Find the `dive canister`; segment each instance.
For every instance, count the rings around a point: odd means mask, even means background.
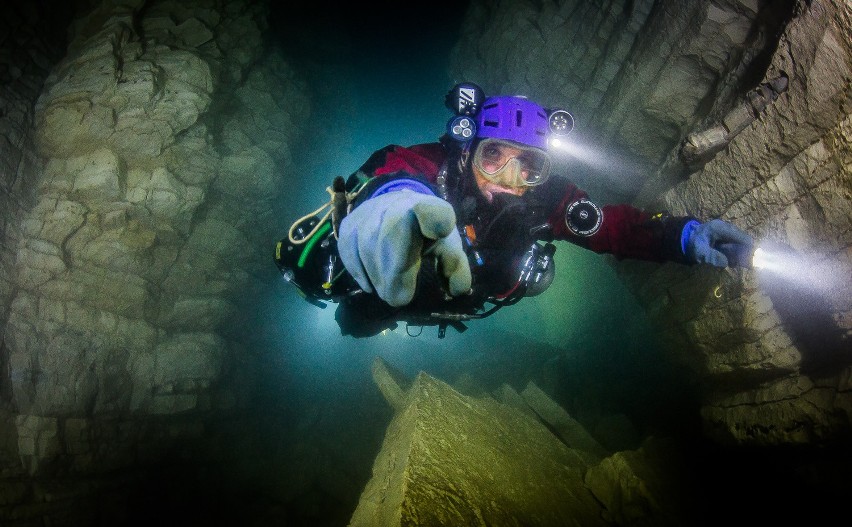
[[[296,228],[293,233],[293,242],[288,237],[276,243],[274,257],[276,265],[286,280],[295,285],[304,296],[314,304],[316,300],[331,301],[353,289],[354,282],[341,263],[337,253],[336,240],[333,234],[331,224],[326,222],[305,240],[305,236],[313,232],[320,220],[316,217],[311,217]]]

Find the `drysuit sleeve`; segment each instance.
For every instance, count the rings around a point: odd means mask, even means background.
[[[696,218],[671,216],[664,213],[650,213],[627,204],[607,205],[600,206],[592,201],[585,192],[564,179],[554,195],[562,197],[552,208],[548,221],[551,226],[555,239],[565,240],[599,253],[609,253],[620,259],[626,258],[653,261],[670,261],[689,263],[684,252],[681,238],[684,226]]]
[[[351,192],[361,185],[366,185],[365,190],[368,197],[373,191],[393,179],[415,179],[420,180],[430,185],[434,185],[439,170],[446,156],[443,146],[439,142],[405,147],[394,145],[390,145],[375,152],[368,159],[347,181],[346,187],[347,191]],[[362,197],[356,205],[366,198]]]

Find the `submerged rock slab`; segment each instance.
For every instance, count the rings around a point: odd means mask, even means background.
[[[590,463],[596,463],[608,455],[606,449],[592,437],[584,427],[533,383],[529,382],[521,394],[525,402],[532,408],[539,418],[550,426],[565,444],[582,452],[586,460]]]
[[[676,525],[689,514],[685,505],[695,493],[684,482],[684,462],[668,439],[648,437],[638,449],[617,452],[602,459],[581,447],[570,448],[552,422],[543,420],[524,399],[534,399],[535,406],[549,410],[548,417],[567,415],[548,395],[529,382],[522,395],[506,384],[497,390],[498,396],[510,394],[505,404],[488,396],[476,397],[464,395],[447,384],[422,372],[411,383],[379,357],[373,362],[373,380],[396,411],[373,469],[373,476],[364,489],[349,527],[410,525],[571,526],[619,525],[623,526]],[[572,420],[573,438],[587,433],[580,423]],[[589,436],[588,444],[599,454],[605,450]]]
[[[601,520],[602,508],[582,482],[585,463],[576,451],[565,446],[540,423],[522,412],[489,398],[477,399],[461,395],[448,385],[421,372],[408,390],[405,403],[396,414],[387,431],[383,446],[373,467],[373,478],[366,486],[349,526],[428,525],[607,525]]]

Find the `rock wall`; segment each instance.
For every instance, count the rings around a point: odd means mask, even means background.
[[[10,6],[5,10],[0,31],[0,138],[0,232],[2,236],[0,246],[0,332],[5,325],[8,309],[8,299],[12,293],[13,286],[12,281],[15,246],[13,241],[20,224],[19,217],[28,205],[29,195],[22,179],[33,158],[30,137],[35,103],[52,65],[58,61],[65,49],[64,31],[67,21],[62,19],[63,10],[56,12],[57,18],[44,17],[33,4],[28,6]]]
[[[271,244],[274,208],[290,165],[289,145],[298,138],[294,123],[307,117],[309,106],[301,80],[268,42],[266,5],[259,2],[202,0],[190,2],[128,0],[102,3],[80,13],[71,26],[67,54],[50,71],[32,114],[32,149],[20,153],[29,163],[17,163],[19,179],[4,177],[20,210],[14,226],[4,222],[0,314],[8,428],[4,426],[3,477],[21,478],[22,492],[9,496],[0,490],[0,519],[21,521],[63,508],[70,500],[49,499],[28,487],[39,478],[71,473],[83,478],[120,472],[137,474],[175,448],[190,453],[216,422],[234,419],[252,398],[251,330],[243,322],[252,315],[251,299],[268,267],[268,255],[255,249]],[[39,502],[26,512],[14,507],[26,500]]]
[[[852,332],[852,181],[852,134],[852,9],[848,2],[823,1],[803,8],[785,29],[766,75],[769,80],[784,71],[790,75],[789,89],[722,152],[655,200],[659,206],[680,214],[688,212],[704,218],[721,217],[742,226],[767,248],[782,247],[777,269],[724,271],[669,269],[635,271],[635,265],[620,265],[664,331],[673,356],[690,364],[708,386],[707,404],[703,411],[709,433],[719,441],[750,444],[782,444],[835,443],[848,436],[852,428],[849,349]],[[648,185],[671,176],[671,167],[665,167]]]
[[[16,289],[14,274],[16,243],[20,236],[21,218],[32,203],[31,196],[26,184],[28,169],[35,163],[31,135],[34,107],[44,82],[52,66],[61,58],[65,48],[65,29],[70,9],[64,8],[45,13],[36,2],[21,6],[16,3],[2,7],[3,15],[0,19],[0,336],[4,331],[9,310],[9,302]],[[11,406],[11,390],[9,374],[9,357],[4,339],[0,338],[0,435],[0,507],[23,501],[30,487],[13,479],[23,471],[18,454],[18,438],[15,415]],[[0,513],[3,524],[8,523],[4,513]]]
[[[715,100],[729,98],[762,76],[767,51],[773,49],[779,28],[792,9],[791,2],[774,3],[746,0],[704,1],[700,2],[603,0],[592,2],[562,0],[554,2],[473,2],[466,16],[461,40],[454,51],[451,72],[456,79],[479,82],[488,94],[524,94],[548,107],[563,107],[572,112],[577,122],[572,141],[584,150],[579,157],[560,159],[577,182],[601,201],[630,201],[683,135],[704,118]]]
[[[350,521],[349,526],[442,525],[546,526],[567,525],[681,525],[684,517],[678,500],[688,492],[669,485],[680,461],[676,451],[665,441],[651,439],[638,449],[614,453],[605,451],[577,422],[531,382],[520,394],[506,384],[492,396],[482,391],[476,395],[463,394],[422,372],[410,383],[377,358],[373,368],[375,380],[396,410],[373,468],[373,476],[365,488]]]
[[[562,167],[600,202],[631,201],[642,207],[706,219],[720,217],[736,223],[766,245],[782,242],[800,255],[789,264],[799,281],[765,272],[612,261],[652,317],[671,360],[689,367],[705,395],[704,419],[708,434],[718,442],[757,445],[796,445],[837,441],[850,433],[849,342],[852,263],[850,259],[850,91],[852,64],[850,9],[848,2],[826,0],[817,2],[557,2],[540,5],[531,2],[473,3],[454,57],[453,76],[481,82],[487,93],[523,93],[551,106],[566,106],[576,114],[578,145],[594,145],[603,163],[596,167],[577,156]],[[789,74],[788,90],[755,117],[713,158],[697,167],[683,162],[679,149],[688,134],[709,128],[747,102],[745,94],[759,84]]]

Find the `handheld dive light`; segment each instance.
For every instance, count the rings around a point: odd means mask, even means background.
[[[799,269],[799,274],[804,273],[804,257],[797,255],[792,248],[780,242],[763,240],[760,246],[756,244],[748,245],[732,243],[720,243],[715,248],[721,252],[728,258],[729,266],[752,269],[791,273],[793,269]]]
[[[749,245],[734,243],[720,243],[714,247],[726,256],[730,267],[734,267],[751,268],[758,267],[755,263],[756,254],[762,249],[753,245]]]

